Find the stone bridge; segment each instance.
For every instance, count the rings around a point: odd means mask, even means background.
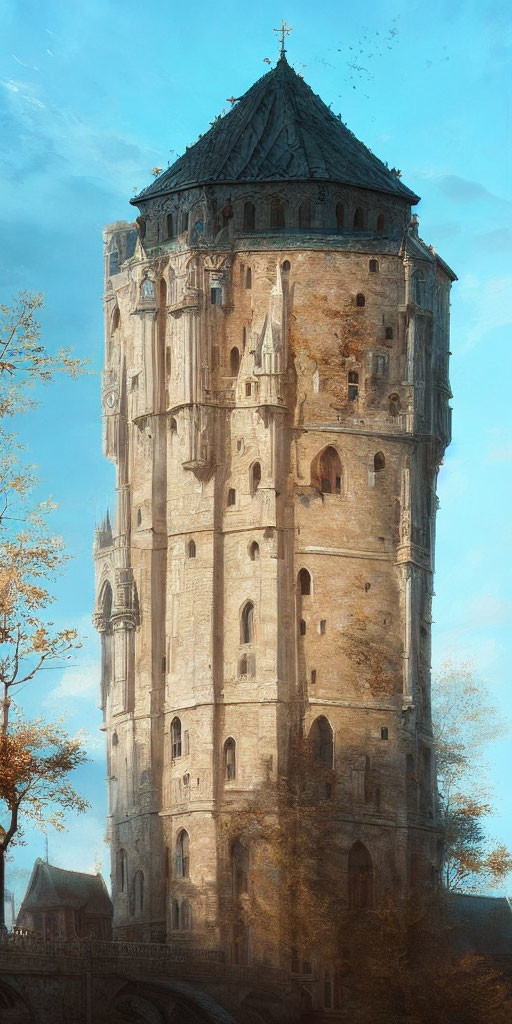
[[[284,972],[269,966],[247,966],[226,964],[222,951],[182,945],[168,946],[138,943],[91,940],[51,940],[10,934],[0,945],[0,1024],[275,1024],[298,1020],[301,1013],[289,1015],[291,989]]]

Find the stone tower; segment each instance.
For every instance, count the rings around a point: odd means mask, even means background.
[[[429,697],[431,610],[437,471],[450,434],[448,363],[451,269],[418,237],[415,194],[365,147],[292,70],[284,56],[201,139],[132,201],[140,212],[135,223],[115,222],[104,229],[106,354],[102,386],[105,455],[116,464],[118,497],[114,525],[106,519],[95,536],[96,622],[102,638],[102,702],[108,754],[109,818],[116,937],[171,942],[197,937],[202,946],[220,946],[236,961],[251,960],[250,936],[224,933],[219,914],[220,893],[249,884],[251,850],[225,842],[218,822],[239,800],[286,771],[290,735],[299,727],[336,778],[343,860],[339,877],[348,899],[364,905],[391,883],[399,889],[436,873],[439,855]]]

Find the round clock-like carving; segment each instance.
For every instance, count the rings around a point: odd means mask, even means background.
[[[111,391],[105,395],[105,404],[108,409],[114,409],[116,402],[116,396],[115,392]]]

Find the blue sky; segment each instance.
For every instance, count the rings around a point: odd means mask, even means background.
[[[383,3],[290,2],[276,14],[275,2],[184,5],[156,0],[144,10],[132,0],[45,1],[1,0],[0,111],[4,155],[0,169],[2,196],[1,301],[7,302],[21,288],[46,292],[43,327],[49,349],[70,344],[99,371],[102,363],[102,224],[135,216],[128,198],[151,181],[151,168],[172,162],[227,104],[226,97],[241,95],[268,67],[263,58],[276,58],[275,27],[284,16],[294,29],[287,44],[289,60],[348,126],[382,159],[402,170],[404,182],[420,195],[420,233],[459,274],[452,295],[453,440],[440,473],[434,641],[434,665],[447,656],[472,660],[505,713],[512,716],[510,666],[512,659],[510,578],[512,425],[510,416],[512,247],[509,76],[512,45],[508,4],[466,0]],[[67,670],[50,672],[22,695],[28,711],[67,716],[70,730],[85,729],[92,760],[76,780],[94,805],[85,818],[71,820],[68,833],[49,836],[51,861],[87,871],[102,859],[108,876],[108,856],[102,843],[105,811],[103,741],[98,729],[98,647],[90,621],[93,598],[92,544],[94,524],[113,500],[113,469],[102,456],[98,375],[74,383],[64,380],[42,392],[40,408],[19,425],[39,470],[41,498],[51,494],[61,503],[53,521],[74,559],[58,584],[54,616],[59,623],[78,624],[88,639]],[[512,845],[511,737],[489,751],[498,800],[491,830]],[[22,893],[32,861],[45,850],[42,836],[29,834],[8,870],[17,892]]]

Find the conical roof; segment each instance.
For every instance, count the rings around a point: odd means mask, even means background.
[[[131,201],[135,205],[143,200],[199,185],[307,181],[327,181],[357,186],[401,197],[415,204],[418,199],[339,119],[288,64],[283,54],[275,67],[256,82],[234,105],[231,111],[217,123],[150,185]]]

